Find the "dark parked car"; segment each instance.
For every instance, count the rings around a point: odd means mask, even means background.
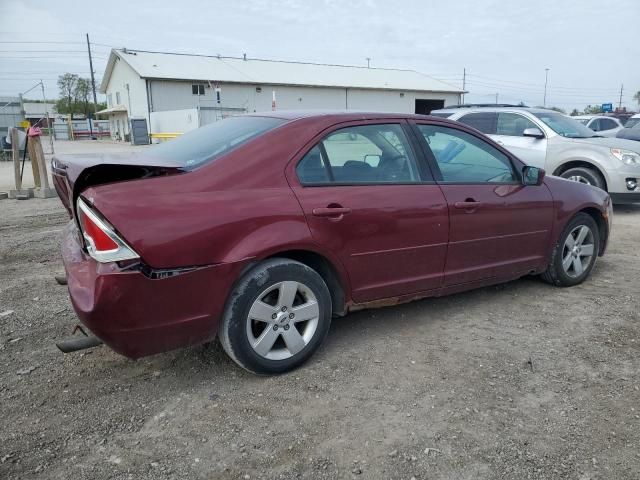
[[[186,134],[179,139],[130,156],[56,157],[52,162],[56,188],[72,219],[65,231],[62,250],[72,304],[81,320],[96,336],[119,353],[134,358],[213,340],[217,334],[226,352],[241,366],[256,373],[279,373],[297,366],[310,357],[326,336],[332,318],[360,308],[391,305],[424,297],[444,295],[536,274],[558,287],[582,283],[605,250],[613,216],[608,193],[590,186],[544,175],[544,170],[525,165],[505,149],[471,127],[441,118],[398,114],[274,112],[229,118]]]
[[[631,118],[627,123],[624,128],[619,131],[616,135],[617,138],[640,141],[640,118]]]

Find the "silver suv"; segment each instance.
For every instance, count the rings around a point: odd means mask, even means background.
[[[545,169],[550,174],[596,186],[608,191],[614,203],[631,203],[640,202],[640,144],[636,141],[614,138],[604,138],[572,118],[551,110],[521,107],[459,107],[432,111],[432,115],[455,120],[475,128],[505,147],[527,164]]]

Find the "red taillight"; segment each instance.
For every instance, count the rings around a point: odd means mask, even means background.
[[[81,230],[84,237],[87,251],[91,257],[98,261],[103,263],[114,262],[120,262],[128,260],[138,260],[139,256],[116,232],[114,228],[102,217],[94,210],[85,203],[82,198],[78,198],[76,210]]]
[[[96,250],[100,252],[115,250],[118,248],[118,244],[111,239],[104,231],[85,214],[81,210],[80,214],[81,226],[84,234],[90,237]]]

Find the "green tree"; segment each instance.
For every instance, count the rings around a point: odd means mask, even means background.
[[[74,92],[75,102],[75,107],[76,113],[82,113],[86,116],[88,116],[89,112],[92,111],[92,105],[90,108],[90,103],[91,85],[89,79],[82,78],[78,78]]]
[[[94,112],[94,106],[92,100],[91,84],[90,79],[80,77],[76,74],[66,73],[58,77],[58,83],[61,98],[56,101],[56,111],[61,114],[82,114],[88,116]],[[102,103],[98,103],[97,108],[98,111],[106,108],[106,104]]]
[[[593,114],[598,114],[603,113],[602,111],[602,107],[599,105],[588,105],[586,106],[583,113],[586,114],[592,115]]]
[[[570,116],[575,116],[580,115],[580,113],[575,107],[570,114]]]
[[[79,78],[77,74],[66,73],[59,76],[57,82],[60,92],[60,96],[61,98],[57,105],[59,113],[73,113],[76,89]]]

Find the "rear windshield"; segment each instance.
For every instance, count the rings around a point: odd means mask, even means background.
[[[213,160],[241,145],[286,122],[282,119],[268,117],[239,116],[227,118],[186,133],[180,137],[150,148],[145,154],[178,162],[188,169],[194,168],[202,164]]]

